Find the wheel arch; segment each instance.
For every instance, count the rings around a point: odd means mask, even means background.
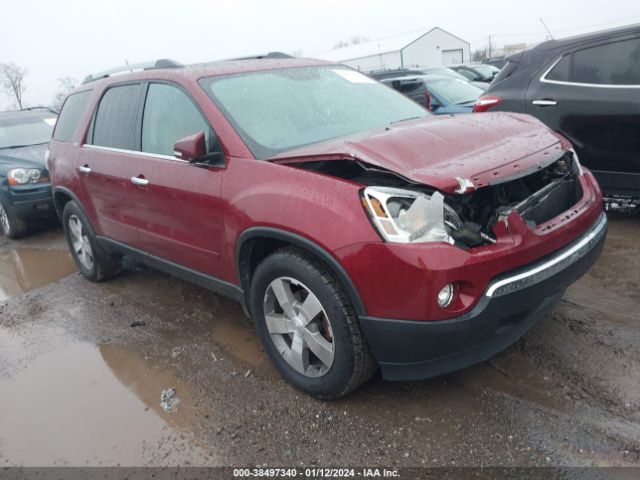
[[[357,316],[366,316],[366,311],[359,294],[348,274],[336,258],[314,241],[294,233],[271,227],[253,227],[246,230],[239,236],[236,246],[236,266],[238,279],[247,299],[250,291],[251,278],[258,264],[266,257],[280,248],[295,247],[310,255],[324,266],[329,272],[333,274],[347,293]]]
[[[59,219],[62,220],[62,215],[65,205],[71,200],[75,201],[82,210],[82,205],[77,196],[72,192],[68,189],[63,187],[56,187],[53,193],[54,206],[58,215]]]

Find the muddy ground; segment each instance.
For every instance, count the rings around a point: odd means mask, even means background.
[[[91,284],[76,273],[59,228],[48,229],[16,243],[0,237],[0,465],[279,465],[429,466],[438,465],[640,465],[640,217],[612,216],[605,252],[591,272],[570,289],[556,312],[509,349],[488,362],[443,377],[416,383],[386,383],[377,377],[346,399],[332,402],[315,401],[284,383],[263,353],[250,322],[235,303],[168,276],[135,266],[106,284]],[[169,413],[159,405],[162,390],[174,387],[181,402]]]

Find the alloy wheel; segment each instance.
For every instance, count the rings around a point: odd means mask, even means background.
[[[8,215],[3,205],[0,202],[0,226],[5,236],[8,236],[10,233],[10,227]]]
[[[78,216],[71,214],[68,219],[68,229],[73,250],[75,255],[84,268],[88,270],[92,270],[94,263],[94,257],[92,248],[84,227]]]
[[[300,282],[290,277],[278,277],[270,283],[265,293],[263,304],[265,322],[272,341],[286,363],[299,373],[309,377],[320,377],[326,374],[333,364],[335,352],[332,328],[328,317],[318,298],[310,289]]]

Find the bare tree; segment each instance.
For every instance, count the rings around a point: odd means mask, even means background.
[[[28,71],[13,63],[0,63],[0,86],[11,96],[15,97],[19,108],[23,109],[23,95],[26,88],[25,81],[25,77]]]
[[[53,109],[59,112],[66,97],[69,92],[78,86],[79,83],[77,79],[73,77],[64,77],[58,79],[58,89],[54,97],[52,104]]]
[[[334,49],[336,49],[367,42],[371,40],[370,39],[366,37],[358,35],[353,35],[349,40],[343,41],[339,41],[339,42],[335,44]]]
[[[485,49],[484,48],[480,48],[473,51],[472,56],[472,61],[475,62],[484,62],[487,58],[487,53]]]

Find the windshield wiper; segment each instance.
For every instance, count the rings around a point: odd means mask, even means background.
[[[395,124],[403,122],[418,119],[426,117],[424,116],[413,116],[415,117],[411,117],[403,119],[390,122],[389,124]]]
[[[41,145],[50,143],[47,141],[38,143],[31,144],[17,145],[5,146],[1,146],[0,149],[10,149],[25,148],[27,147]]]

